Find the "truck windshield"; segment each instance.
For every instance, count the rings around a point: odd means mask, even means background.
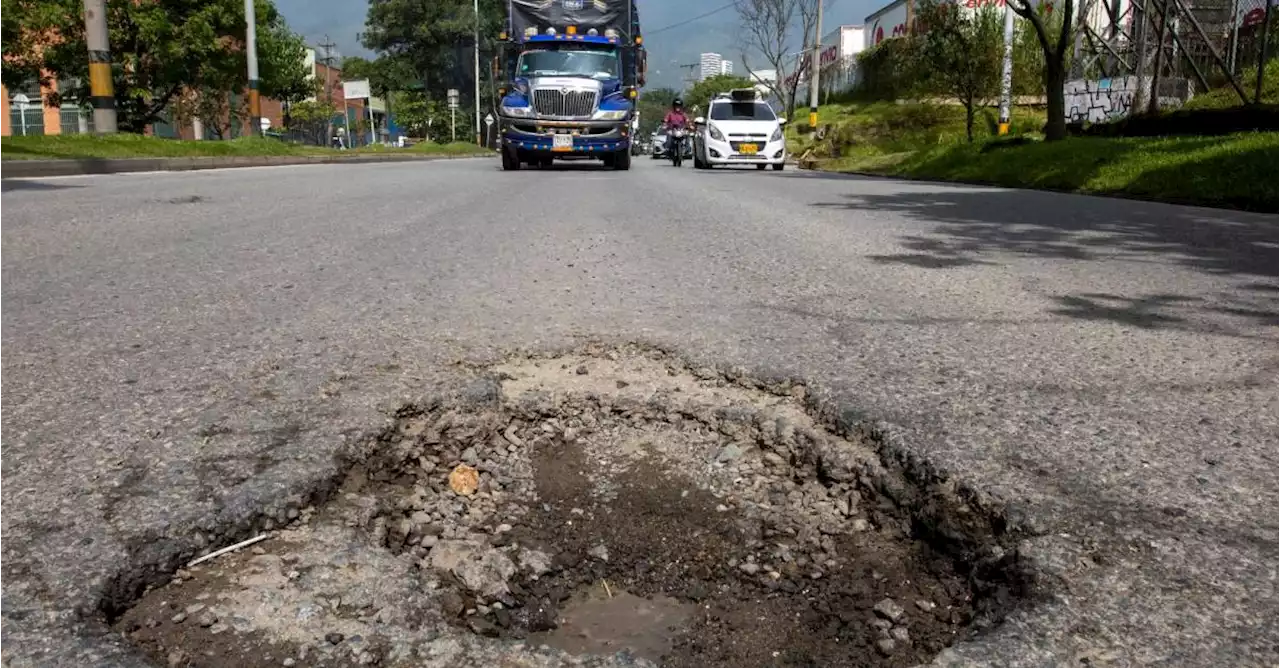
[[[619,65],[616,51],[560,50],[532,50],[523,52],[519,57],[517,68],[519,75],[524,77],[539,76],[580,76],[600,79],[619,78]]]
[[[709,117],[713,120],[747,120],[770,121],[775,119],[775,114],[767,104],[760,102],[718,102],[712,106]]]

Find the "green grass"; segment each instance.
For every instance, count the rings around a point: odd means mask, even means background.
[[[1188,110],[1229,108],[1241,105],[1241,99],[1238,93],[1228,84],[1202,94],[1195,95],[1183,108]],[[1277,60],[1272,60],[1265,64],[1261,104],[1276,105],[1280,99],[1278,92],[1278,83],[1280,83],[1280,67]],[[1252,102],[1255,91],[1257,67],[1244,69],[1237,81]]]
[[[180,157],[237,156],[302,156],[401,152],[416,154],[465,155],[483,153],[472,145],[463,143],[443,144],[423,142],[406,149],[373,146],[342,152],[327,148],[288,143],[274,139],[250,137],[223,141],[190,141],[167,139],[124,133],[109,136],[61,135],[0,138],[0,160]]]
[[[909,177],[1142,198],[1163,201],[1271,212],[1277,211],[1277,162],[1280,158],[1280,136],[1275,132],[1248,132],[1216,137],[1099,138],[1095,137],[1071,138],[1056,142],[1032,141],[1024,145],[960,145],[915,152],[878,171]]]
[[[1280,158],[1280,136],[1275,132],[1248,132],[1212,137],[1076,137],[1057,142],[1044,142],[1039,132],[1044,122],[1044,110],[1015,109],[1010,139],[998,139],[984,116],[976,122],[974,144],[966,142],[962,107],[883,103],[853,103],[820,108],[820,122],[832,124],[824,141],[811,142],[799,126],[788,132],[791,152],[803,159],[807,150],[816,169],[1120,196],[1269,212],[1277,211],[1277,162]]]

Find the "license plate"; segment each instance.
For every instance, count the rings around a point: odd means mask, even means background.
[[[573,148],[573,135],[569,134],[555,134],[553,136],[552,151],[571,151]]]
[[[758,146],[755,144],[741,144],[739,148],[739,153],[745,155],[755,155],[758,151]]]

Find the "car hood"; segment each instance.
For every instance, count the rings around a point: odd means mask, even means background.
[[[708,122],[713,125],[723,133],[730,134],[760,134],[770,136],[778,125],[776,120],[769,121],[721,120],[712,120]]]

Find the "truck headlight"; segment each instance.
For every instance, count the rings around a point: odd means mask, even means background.
[[[773,142],[782,141],[784,137],[782,127],[778,125],[775,130],[771,136],[770,141]]]
[[[709,133],[712,139],[719,141],[725,141],[725,137],[721,132],[716,126],[712,124],[708,124]]]
[[[593,116],[594,120],[616,121],[625,119],[630,110],[598,110]]]
[[[513,106],[502,105],[500,110],[503,115],[511,117],[527,118],[532,116],[532,108],[528,106],[512,107]]]

